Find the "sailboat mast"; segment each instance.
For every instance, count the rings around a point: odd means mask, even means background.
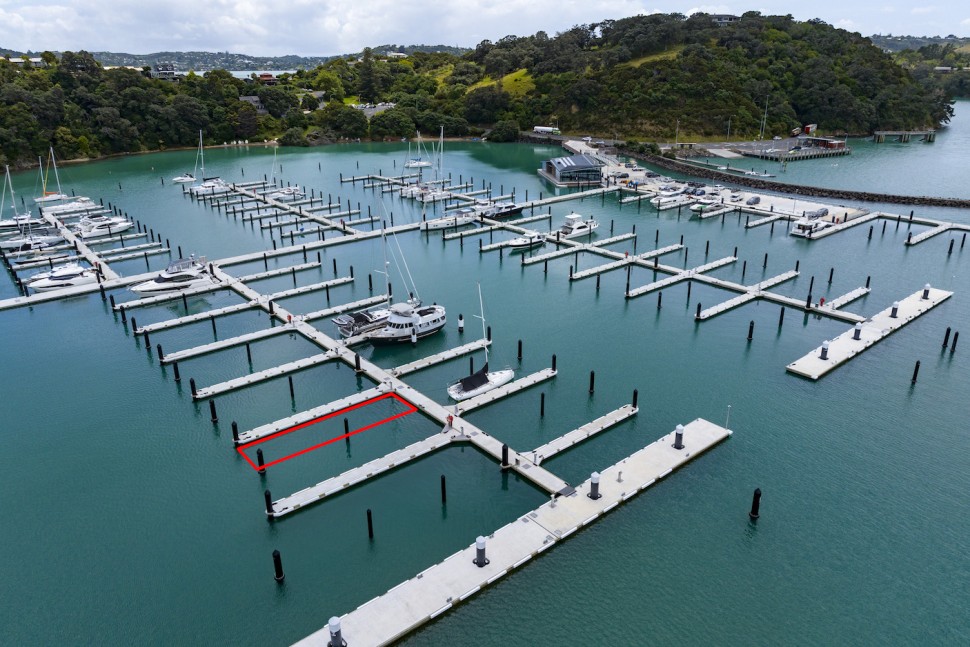
[[[485,356],[485,365],[488,366],[488,347],[487,332],[484,314],[483,302],[480,282],[478,282],[478,289],[480,304],[480,310],[483,329],[483,336]]]
[[[49,150],[50,160],[54,170],[56,185],[57,183],[57,192],[58,194],[62,193],[55,159],[52,145]]]

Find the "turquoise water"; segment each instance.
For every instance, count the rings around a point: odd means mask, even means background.
[[[735,219],[704,221],[598,199],[552,205],[553,227],[571,210],[594,215],[618,233],[637,227],[639,251],[685,239],[689,266],[726,256],[738,245],[740,262],[713,272],[725,278],[755,282],[801,265],[801,276],[774,289],[803,299],[814,274],[814,297],[834,298],[872,279],[872,293],[846,308],[869,316],[928,283],[956,292],[950,300],[815,384],[788,375],[783,367],[848,326],[788,311],[779,329],[778,306],[757,302],[696,325],[693,312],[734,296],[706,286],[667,288],[658,311],[656,294],[625,301],[623,271],[570,284],[571,257],[523,269],[516,259],[414,232],[396,237],[422,298],[447,305],[452,323],[416,348],[367,349],[364,355],[390,367],[476,338],[473,325],[459,336],[454,321],[479,309],[475,283],[480,280],[494,343],[492,366],[509,364],[522,375],[543,368],[558,354],[557,379],[471,414],[473,422],[517,449],[528,450],[625,403],[639,388],[641,412],[636,418],[544,464],[574,484],[697,416],[723,424],[730,404],[733,438],[404,641],[410,645],[712,644],[941,644],[962,642],[970,628],[966,587],[970,526],[965,510],[970,471],[964,400],[970,387],[965,338],[955,353],[941,352],[942,331],[969,321],[967,247],[947,256],[947,234],[906,249],[907,226],[890,225],[867,240],[867,226],[810,243],[763,227],[747,231]],[[319,352],[310,342],[285,335],[253,344],[251,364],[242,347],[180,363],[180,385],[96,294],[0,314],[0,346],[6,395],[0,402],[5,463],[0,542],[6,555],[0,587],[0,624],[8,644],[282,644],[291,643],[540,504],[545,496],[470,448],[450,448],[271,525],[263,516],[262,491],[281,497],[431,434],[437,426],[414,414],[270,468],[261,479],[231,447],[230,421],[244,430],[371,387],[345,366],[324,365],[294,375],[294,399],[284,378],[218,398],[219,423],[188,396],[188,377],[207,385]],[[166,180],[193,165],[194,150],[63,167],[62,184],[121,208],[188,252],[215,258],[272,248],[272,236],[184,197]],[[421,218],[413,204],[339,181],[339,176],[399,169],[407,145],[361,145],[278,152],[257,146],[206,151],[207,170],[238,181],[274,175],[402,222]],[[953,124],[936,142],[865,149],[862,168],[848,171],[848,159],[793,163],[784,179],[902,193],[968,197],[963,177],[970,127],[964,101]],[[448,142],[445,166],[454,175],[522,196],[549,192],[533,172],[556,148]],[[366,277],[384,262],[378,242],[323,250],[322,267],[297,275],[301,286],[355,269],[356,283],[331,290],[332,304],[368,297]],[[266,327],[267,315],[249,311],[220,319],[215,335],[208,321],[155,334],[150,339],[168,352]],[[464,357],[413,375],[406,381],[445,403],[444,385],[468,369]],[[341,420],[288,436],[271,450],[276,457],[340,433]],[[223,291],[189,300],[190,313],[237,303],[240,297]],[[139,326],[182,315],[182,303],[136,310]],[[350,414],[356,427],[401,411],[389,402]],[[302,312],[326,307],[323,293],[287,299],[286,307]],[[755,526],[746,515],[754,487],[763,489],[762,516]],[[282,587],[272,579],[271,551],[279,548],[287,575]],[[18,195],[33,195],[37,178],[31,173],[14,176]],[[293,287],[286,275],[256,284],[266,292]],[[124,275],[146,271],[144,259],[114,265]],[[11,278],[2,274],[0,299],[17,294]],[[376,539],[367,539],[365,511],[373,509]],[[448,505],[437,498],[441,474],[448,476]],[[939,217],[968,222],[963,211],[938,209]],[[631,285],[650,283],[654,273],[636,269]],[[259,262],[231,268],[238,275],[262,270]],[[295,255],[270,262],[270,269],[303,261]],[[580,269],[606,262],[580,253]],[[596,394],[587,394],[588,370],[596,370]],[[923,362],[916,386],[909,382],[915,360]],[[168,256],[149,258],[150,269],[163,269]],[[546,393],[546,416],[539,418],[539,392]],[[516,340],[523,339],[524,358],[516,360]],[[685,252],[664,259],[683,265]],[[633,251],[632,241],[612,248]]]

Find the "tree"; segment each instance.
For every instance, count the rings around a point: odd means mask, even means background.
[[[373,103],[377,101],[379,89],[374,59],[370,48],[364,48],[362,59],[359,65],[358,96],[363,103]]]
[[[488,135],[489,140],[495,142],[513,142],[518,140],[520,128],[517,122],[510,120],[503,120],[497,122]]]
[[[387,137],[399,138],[400,137],[410,137],[415,131],[415,124],[403,109],[394,108],[379,113],[373,116],[370,121],[370,135],[372,139],[378,140]]]
[[[313,123],[333,134],[334,137],[341,137],[353,139],[366,137],[368,130],[368,120],[362,111],[338,102],[332,101],[312,116]]]
[[[279,144],[286,146],[308,146],[309,144],[304,134],[303,129],[294,127],[287,130],[279,139]]]
[[[510,102],[510,95],[496,86],[488,86],[471,91],[465,98],[465,118],[472,123],[491,123],[497,120],[500,112],[508,109]]]

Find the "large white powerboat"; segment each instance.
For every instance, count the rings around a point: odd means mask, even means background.
[[[547,238],[556,240],[563,239],[568,239],[584,237],[592,234],[594,230],[598,228],[599,224],[596,220],[591,217],[584,220],[582,215],[576,213],[572,213],[565,216],[565,222],[555,234],[550,234]]]
[[[305,194],[297,186],[288,186],[269,193],[264,196],[269,200],[281,201],[281,202],[297,200],[303,198]]]
[[[511,239],[508,244],[512,251],[524,251],[543,246],[546,241],[545,235],[535,232],[530,232],[523,236]]]
[[[450,398],[456,401],[462,401],[490,391],[512,381],[515,372],[509,368],[496,371],[489,371],[488,349],[481,289],[479,283],[479,293],[482,316],[483,333],[485,358],[484,366],[470,375],[455,381],[447,387],[447,392]]]
[[[32,275],[24,284],[32,290],[39,292],[50,291],[64,288],[96,283],[98,279],[98,272],[94,268],[84,267],[76,262],[70,262],[56,267],[48,271]]]
[[[385,345],[399,343],[414,342],[437,332],[443,328],[446,323],[446,312],[444,306],[433,304],[429,306],[419,305],[415,306],[408,302],[401,302],[391,305],[389,315],[383,327],[366,334],[367,339],[375,345]]]
[[[159,293],[175,291],[209,284],[214,281],[207,271],[205,257],[195,258],[194,255],[186,259],[179,259],[170,264],[166,269],[153,279],[130,286],[130,290],[137,293]]]
[[[62,235],[54,229],[50,228],[43,228],[39,229],[28,229],[27,233],[11,238],[0,241],[0,249],[5,250],[11,250],[24,251],[47,247],[54,245],[63,241],[64,239]]]
[[[81,238],[85,239],[116,234],[127,230],[133,227],[134,223],[122,216],[108,216],[101,215],[82,218],[73,231]]]
[[[474,223],[479,217],[479,211],[473,207],[463,207],[449,215],[427,220],[421,222],[420,227],[421,231],[455,228]]]
[[[202,182],[189,188],[190,193],[195,196],[205,196],[228,192],[230,187],[225,181],[218,177],[211,177],[209,178],[204,178]]]
[[[53,205],[46,206],[42,207],[42,212],[49,215],[64,214],[94,210],[100,206],[88,197],[80,196],[76,196],[69,202]]]
[[[820,231],[834,226],[834,223],[823,218],[827,213],[827,208],[823,214],[818,212],[811,213],[807,213],[801,218],[794,221],[790,229],[790,235],[811,238]]]

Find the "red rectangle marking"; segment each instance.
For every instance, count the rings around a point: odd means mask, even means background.
[[[415,413],[418,408],[394,392],[368,399],[364,402],[330,413],[282,430],[266,437],[237,448],[237,452],[244,458],[254,470],[260,470],[259,466],[245,453],[246,449],[315,424],[334,417],[388,398],[393,398],[405,406],[407,410],[372,423],[304,449],[264,464],[263,469],[275,465],[349,437],[399,418]]]

